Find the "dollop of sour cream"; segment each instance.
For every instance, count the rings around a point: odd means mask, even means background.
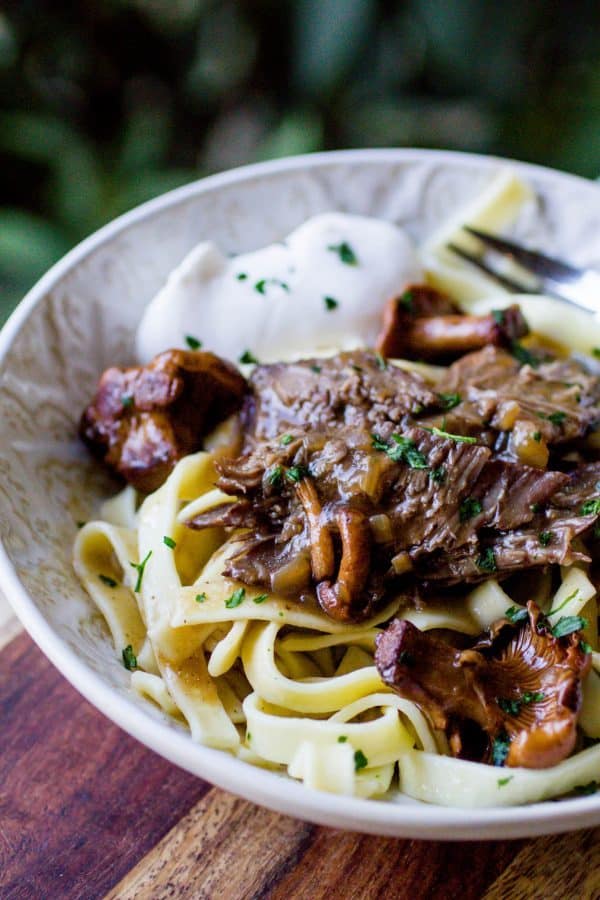
[[[422,272],[414,246],[408,236],[395,225],[376,219],[338,213],[325,213],[307,220],[284,240],[255,251],[228,258],[211,242],[200,243],[186,256],[148,306],[137,331],[136,348],[140,362],[145,363],[158,353],[176,347],[186,348],[200,340],[203,347],[233,362],[290,360],[373,344],[380,327],[384,301],[401,293],[408,283],[422,281]]]

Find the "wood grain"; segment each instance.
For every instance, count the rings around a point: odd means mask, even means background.
[[[198,801],[209,786],[176,768],[144,748],[94,710],[60,675],[24,633],[0,652],[0,730],[2,749],[0,756],[0,898],[13,900],[59,897],[63,899],[101,897]]]
[[[445,844],[375,837],[313,826],[254,806],[213,788],[202,800],[108,895],[107,900],[166,900],[170,898],[201,900],[226,897],[241,900],[307,898],[311,900],[390,897],[397,898],[460,898],[464,900],[475,900],[515,856],[523,842]]]
[[[24,634],[0,651],[0,897],[4,900],[97,900],[165,900],[169,898],[203,900],[287,900],[291,898],[324,900],[397,898],[401,900],[478,900],[599,900],[600,891],[600,829],[523,842],[437,843],[382,838],[318,827],[253,806],[176,769],[120,731],[81,699]]]

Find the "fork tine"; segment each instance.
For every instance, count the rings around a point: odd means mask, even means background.
[[[531,293],[531,288],[519,283],[508,277],[494,270],[481,258],[471,254],[460,247],[452,243],[448,243],[447,247],[463,259],[469,262],[478,268],[491,278],[510,290],[519,293]]]
[[[463,226],[464,230],[478,239],[488,247],[502,254],[510,255],[520,264],[534,274],[543,277],[551,278],[557,281],[572,281],[580,278],[583,273],[578,269],[563,262],[525,248],[508,240],[498,237],[468,226]]]

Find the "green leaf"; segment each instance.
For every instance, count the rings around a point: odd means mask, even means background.
[[[568,616],[564,617],[561,617],[551,630],[552,635],[556,638],[561,638],[587,627],[588,623],[584,617],[578,616]]]

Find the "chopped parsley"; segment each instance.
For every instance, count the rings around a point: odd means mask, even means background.
[[[247,280],[248,276],[246,272],[241,272],[236,275],[236,280],[241,281]]]
[[[197,350],[202,347],[202,342],[194,336],[190,335],[185,335],[185,340],[188,346],[192,350]]]
[[[289,434],[284,434],[280,439],[280,445],[282,446],[286,446],[290,444],[294,439],[293,435]]]
[[[113,578],[104,574],[99,574],[99,578],[102,583],[111,588],[117,587],[118,582]]]
[[[403,462],[415,469],[424,469],[428,468],[427,458],[419,451],[414,441],[398,434],[392,434],[391,439],[392,442],[385,442],[375,434],[372,434],[372,447],[377,450],[384,452],[395,462]]]
[[[505,616],[511,623],[516,624],[524,621],[528,619],[528,613],[527,609],[517,606],[512,606],[505,611]]]
[[[239,356],[239,362],[243,364],[258,364],[258,359],[254,356],[250,350],[246,350]]]
[[[497,698],[496,701],[501,710],[510,716],[517,716],[523,706],[533,703],[543,702],[547,696],[542,692],[528,692],[523,693],[519,698]]]
[[[347,742],[347,736],[343,735],[340,735],[337,740],[338,743],[343,743]]]
[[[446,480],[447,474],[446,468],[442,466],[435,469],[430,472],[430,477],[433,482],[439,485],[443,484]]]
[[[600,785],[597,781],[593,780],[584,785],[578,785],[573,788],[573,793],[579,796],[586,796],[591,795],[597,792],[600,787]]]
[[[203,603],[207,600],[207,596],[205,592],[196,595],[195,598],[195,602],[199,603]]]
[[[498,787],[502,787],[509,783],[514,777],[513,775],[498,779],[497,782]]]
[[[364,768],[368,766],[368,759],[360,749],[355,751],[354,755],[354,759],[355,771],[357,772]]]
[[[332,311],[338,307],[339,301],[334,298],[330,296],[323,296],[323,300],[326,310]]]
[[[269,596],[268,594],[260,594],[253,598],[253,602],[257,604],[261,604],[267,600]]]
[[[552,532],[548,531],[542,531],[539,535],[539,540],[540,544],[544,547],[548,546],[551,542],[553,537]]]
[[[600,498],[594,498],[586,501],[582,506],[580,512],[581,515],[596,515],[600,514]]]
[[[494,766],[503,766],[509,752],[510,746],[510,739],[506,732],[501,732],[494,740],[492,746],[492,762]]]
[[[533,368],[539,367],[539,360],[526,348],[518,341],[511,341],[510,349],[512,354],[521,365],[529,365]]]
[[[309,473],[308,469],[304,466],[300,465],[296,465],[289,468],[286,472],[286,476],[287,480],[293,483],[297,483],[304,479]]]
[[[232,594],[225,602],[225,608],[232,609],[237,607],[245,600],[245,588],[240,588],[235,591]]]
[[[600,348],[596,347],[594,348],[592,348],[592,355],[596,357],[596,358],[600,358]]]
[[[421,426],[426,430],[439,437],[459,442],[471,444],[476,444],[476,438],[474,437],[452,434],[436,427],[431,427]]]
[[[283,481],[283,467],[280,465],[276,465],[267,470],[265,476],[267,481],[271,486],[276,487],[280,487]]]
[[[163,536],[163,543],[170,549],[175,549],[176,545],[176,542],[169,536]]]
[[[574,591],[570,593],[556,609],[552,609],[548,612],[548,616],[554,615],[561,610],[570,602],[576,599],[579,593],[579,589],[575,589]]]
[[[131,407],[134,402],[134,396],[131,394],[123,394],[121,397],[121,403],[123,407]]]
[[[408,312],[412,314],[414,311],[414,296],[412,291],[406,290],[400,297],[398,301],[401,306]]]
[[[540,442],[542,437],[541,432],[542,431],[536,430],[532,435],[534,441],[536,442]]]
[[[152,554],[152,550],[150,550],[142,561],[141,563],[136,563],[130,562],[130,565],[138,572],[136,583],[134,587],[134,592],[139,592],[141,589],[142,581],[146,565],[148,561]]]
[[[584,640],[579,641],[579,647],[581,651],[585,654],[592,653],[592,648],[590,644]]]
[[[311,371],[315,373],[320,374],[322,370],[321,366],[317,365],[311,365],[310,367]]]
[[[491,316],[492,314],[493,319],[497,325],[502,326],[505,324],[505,310],[496,309],[491,311]]]
[[[462,524],[482,512],[483,507],[481,503],[478,499],[471,497],[466,497],[461,503],[459,509],[459,519]]]
[[[557,411],[546,416],[548,421],[557,426],[561,424],[566,418],[566,413],[562,411]]]
[[[588,623],[584,617],[578,616],[568,616],[564,617],[561,617],[551,630],[552,635],[556,638],[561,638],[587,627]]]
[[[87,524],[86,521],[82,520],[78,520],[76,523],[78,529],[80,529],[84,527]]]
[[[254,288],[257,292],[263,295],[266,293],[267,287],[270,283],[277,286],[289,293],[289,285],[285,282],[277,278],[265,278],[255,282]]]
[[[357,265],[358,261],[357,257],[351,246],[345,241],[343,241],[336,245],[328,245],[327,250],[337,253],[341,261],[342,262],[348,265]]]
[[[375,359],[377,367],[382,371],[387,370],[387,362],[383,355],[379,352],[375,352]]]
[[[126,669],[131,671],[137,667],[137,659],[134,653],[131,643],[122,650],[122,655],[123,663]]]
[[[437,396],[439,400],[440,406],[445,410],[450,410],[457,406],[461,403],[462,399],[460,394],[456,393],[438,393]]]
[[[495,556],[492,548],[488,547],[476,558],[476,564],[479,569],[483,571],[493,573],[497,571],[497,566]]]

